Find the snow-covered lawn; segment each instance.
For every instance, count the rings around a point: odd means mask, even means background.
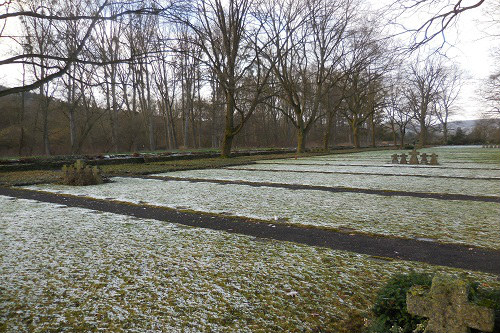
[[[500,171],[500,149],[489,149],[478,146],[458,146],[454,147],[445,146],[421,149],[417,152],[434,153],[438,154],[438,160],[441,167],[444,166],[470,168],[492,168]],[[411,150],[379,150],[357,153],[339,154],[302,158],[283,160],[267,160],[259,163],[283,163],[287,164],[296,163],[301,164],[305,163],[310,164],[352,164],[380,166],[391,162],[391,155],[396,153],[399,154],[404,153],[408,155]],[[427,168],[432,168],[432,166],[421,166]]]
[[[20,199],[0,198],[0,332],[228,332],[341,331],[343,323],[351,313],[368,310],[372,304],[375,292],[390,276],[412,270],[466,275],[496,287],[500,284],[494,276],[400,261],[385,261],[365,256],[284,242],[258,240],[250,237],[203,229],[183,227],[173,224]]]
[[[129,202],[214,213],[220,213],[269,220],[281,223],[358,231],[368,233],[414,238],[431,238],[439,241],[457,243],[500,249],[498,238],[500,231],[500,205],[496,203],[431,199],[397,196],[392,197],[357,193],[335,193],[313,190],[294,190],[282,188],[254,187],[243,185],[223,185],[219,184],[121,178],[116,177],[110,184],[85,187],[73,187],[57,185],[40,185],[28,187],[31,189]],[[286,170],[335,171],[379,171],[418,173],[429,175],[451,175],[459,177],[500,177],[500,165],[488,164],[500,157],[500,150],[475,147],[437,147],[426,150],[437,152],[444,161],[474,160],[475,169],[471,169],[471,164],[442,163],[439,168],[424,166],[414,168],[399,166],[383,167],[393,151],[374,151],[352,154],[342,154],[283,160],[276,160],[274,164],[261,163],[247,167],[260,169],[253,171],[229,169],[202,170],[167,173],[168,176],[192,178],[240,180],[260,182],[298,184],[404,191],[500,196],[500,180],[470,179],[459,179],[389,176],[338,174],[325,174],[310,172],[273,172],[262,170],[266,168],[282,168]],[[346,167],[341,164],[357,163],[358,159],[371,159],[369,167]],[[310,165],[291,165],[294,163],[305,163]],[[459,167],[469,168],[459,171]]]
[[[111,199],[135,203],[146,203],[151,205],[195,210],[204,212],[221,213],[270,220],[277,219],[276,223],[289,223],[307,226],[354,229],[362,232],[402,237],[433,238],[437,240],[500,249],[498,238],[500,231],[500,204],[496,203],[451,200],[444,200],[394,196],[385,196],[355,193],[335,193],[312,190],[295,190],[267,187],[254,187],[243,185],[225,185],[209,183],[191,183],[187,181],[168,181],[117,177],[110,183],[96,186],[76,187],[57,185],[39,185],[27,187],[37,190],[85,196],[103,199]]]
[[[483,196],[500,196],[500,178],[497,180],[479,180],[434,178],[412,177],[363,175],[343,174],[327,174],[303,172],[300,173],[283,171],[279,173],[262,170],[254,171],[227,169],[210,169],[208,170],[199,170],[175,172],[160,174],[156,176],[171,176],[183,178],[195,178],[229,180],[240,180],[256,182],[261,182],[295,184],[369,189],[403,191],[413,192],[434,193],[465,194]]]
[[[487,149],[480,146],[441,146],[432,148],[418,149],[420,153],[424,152],[428,154],[435,153],[438,155],[438,161],[443,164],[452,163],[470,163],[489,164],[500,163],[500,149]],[[363,160],[385,161],[390,162],[390,155],[395,153],[400,154],[404,152],[408,155],[412,150],[378,150],[356,153],[313,157],[313,159],[326,160],[358,159]]]
[[[326,163],[320,164],[309,164],[305,165],[297,164],[273,163],[258,163],[249,165],[229,167],[227,169],[235,169],[269,170],[315,172],[332,172],[365,173],[375,173],[385,175],[399,175],[410,176],[414,175],[435,176],[448,176],[466,178],[497,178],[500,182],[500,169],[496,170],[487,170],[450,168],[446,168],[427,166],[399,165],[385,164],[377,166],[373,165],[360,166],[352,165],[348,166],[332,164],[326,165]]]

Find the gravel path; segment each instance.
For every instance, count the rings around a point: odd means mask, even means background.
[[[500,275],[500,251],[489,250],[452,244],[444,244],[425,240],[405,239],[368,235],[355,233],[331,231],[317,228],[307,228],[276,224],[265,221],[258,221],[237,217],[195,213],[144,205],[137,205],[121,202],[102,200],[66,195],[61,195],[43,192],[0,187],[0,195],[41,201],[66,205],[72,207],[79,207],[141,218],[153,219],[180,224],[253,236],[259,238],[287,241],[348,251],[382,257],[423,262],[432,264],[486,272]]]

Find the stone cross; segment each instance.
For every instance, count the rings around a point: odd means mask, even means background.
[[[418,153],[414,148],[410,154],[411,155],[410,159],[409,164],[419,164],[419,161],[417,156],[420,154]]]
[[[426,153],[421,153],[421,159],[420,164],[426,164],[424,165],[428,164],[427,155]]]
[[[401,153],[401,159],[399,163],[402,164],[407,164],[406,156],[407,155],[403,153],[402,155]]]
[[[429,320],[424,333],[468,333],[470,328],[476,329],[486,332],[493,332],[495,321],[495,314],[493,309],[488,308],[468,303],[468,283],[462,280],[454,280],[449,278],[436,276],[432,281],[432,285],[429,292],[427,288],[420,286],[415,286],[410,289],[407,294],[407,307],[408,313],[429,318]]]
[[[398,158],[398,154],[394,154],[392,155],[391,156],[392,160],[391,163],[393,164],[397,164],[399,163]]]
[[[433,165],[438,165],[438,163],[437,159],[438,155],[434,153],[432,153],[431,156],[430,164]]]

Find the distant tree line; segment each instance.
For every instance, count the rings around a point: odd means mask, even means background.
[[[397,52],[402,46],[383,34],[375,13],[361,0],[324,1],[320,0],[228,0],[183,0],[172,2],[156,0],[113,1],[107,0],[16,0],[0,4],[0,45],[12,49],[10,55],[4,52],[0,65],[16,66],[21,73],[19,86],[0,89],[0,154],[38,154],[127,151],[190,148],[219,148],[222,156],[229,156],[233,146],[296,146],[299,153],[305,151],[307,144],[327,148],[343,143],[374,146],[385,140],[402,147],[409,139],[423,145],[437,141],[448,142],[448,117],[459,108],[456,102],[462,82],[460,71],[436,56],[420,61]],[[408,132],[418,133],[418,138],[407,138]]]

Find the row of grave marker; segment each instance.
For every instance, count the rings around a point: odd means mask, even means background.
[[[420,164],[427,165],[427,164],[432,165],[437,165],[439,164],[437,159],[438,155],[434,153],[433,152],[430,156],[430,162],[428,159],[428,155],[425,153],[419,153],[415,150],[413,150],[410,154],[410,158],[408,162],[407,157],[408,156],[404,153],[400,155],[396,154],[391,155],[392,159],[391,163],[396,164],[412,164],[416,165]],[[418,159],[418,155],[420,155],[420,160]]]
[[[486,144],[487,145],[482,145],[482,148],[500,148],[500,145]]]

